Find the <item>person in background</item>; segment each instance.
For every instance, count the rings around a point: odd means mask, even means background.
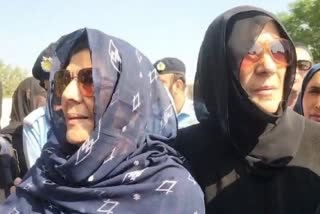
[[[85,28],[66,35],[56,48],[50,75],[50,87],[48,93],[48,105],[52,130],[48,134],[46,143],[40,157],[28,172],[16,190],[0,207],[0,213],[95,213],[175,213],[179,214],[192,213],[205,214],[203,194],[199,186],[184,166],[183,157],[166,143],[176,136],[177,124],[173,106],[164,88],[158,80],[157,72],[147,58],[135,48],[123,40],[107,35],[100,31]],[[60,111],[54,109],[56,103],[61,103]]]
[[[29,169],[34,164],[38,157],[40,157],[41,151],[44,145],[47,141],[47,135],[51,128],[49,120],[48,106],[46,105],[36,109],[26,116],[23,121],[23,148],[27,166]],[[32,70],[32,73],[35,78],[40,81],[40,86],[44,88],[47,91],[49,87],[49,80],[50,72],[52,64],[52,59],[57,43],[51,43],[47,48],[42,51],[36,60]]]
[[[13,148],[11,143],[4,136],[0,135],[0,188],[0,205],[10,194],[10,189],[16,177],[19,176],[19,168],[17,159],[16,150]]]
[[[46,104],[47,92],[39,85],[39,81],[32,77],[28,77],[19,84],[13,95],[12,100],[12,106],[9,125],[5,127],[1,130],[1,135],[11,143],[13,147],[17,152],[18,160],[19,164],[20,172],[18,177],[23,177],[27,171],[27,167],[25,157],[23,150],[23,138],[22,140],[23,125],[22,124],[25,117],[34,110]]]
[[[159,79],[169,91],[173,99],[177,115],[178,125],[179,129],[198,123],[194,111],[193,102],[187,98],[186,93],[186,81],[185,74],[186,70],[183,62],[176,58],[168,57],[159,60],[155,62],[154,66],[157,70],[159,74]]]
[[[288,107],[293,109],[297,101],[297,99],[300,93],[303,80],[313,63],[313,59],[312,54],[308,47],[301,43],[295,43],[295,46],[297,58],[296,72],[294,85],[293,86],[288,101]]]
[[[312,66],[312,67],[305,77],[302,84],[301,92],[297,101],[295,108],[296,112],[300,114],[305,116],[307,118],[317,122],[320,122],[320,72],[320,64],[316,64]]]

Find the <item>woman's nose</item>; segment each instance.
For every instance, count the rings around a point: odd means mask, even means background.
[[[262,64],[264,68],[263,70],[268,73],[271,74],[275,73],[277,70],[277,64],[270,55],[271,54],[265,53],[263,55],[262,61],[263,60]]]
[[[82,98],[78,87],[77,82],[74,78],[66,87],[64,90],[62,95],[63,99],[68,100],[72,100],[77,102],[81,102]]]

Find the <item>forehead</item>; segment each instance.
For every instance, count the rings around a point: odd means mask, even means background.
[[[89,49],[83,49],[73,54],[67,67],[65,68],[71,72],[76,72],[83,68],[85,68],[92,67],[91,58],[90,52]]]
[[[315,86],[316,86],[320,87],[320,71],[317,71],[317,73],[315,73],[311,79],[308,84],[308,87]]]
[[[160,74],[159,77],[160,80],[164,82],[170,82],[173,76],[173,74]]]
[[[280,38],[280,35],[278,26],[273,22],[268,22],[264,27],[262,30],[260,35],[259,35],[257,40],[260,41],[269,41]]]
[[[311,61],[311,57],[310,55],[305,49],[301,48],[297,47],[299,48],[296,48],[297,60],[304,60]]]

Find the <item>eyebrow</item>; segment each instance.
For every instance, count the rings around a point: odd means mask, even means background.
[[[312,85],[306,88],[309,89],[307,90],[314,89],[320,90],[320,85]],[[316,84],[318,84],[317,82]]]

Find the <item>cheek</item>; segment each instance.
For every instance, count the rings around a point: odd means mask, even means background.
[[[94,108],[94,97],[83,97],[83,100],[87,107],[89,112],[90,112],[91,116],[93,116]]]
[[[66,111],[67,113],[67,103],[66,98],[65,100],[63,96],[61,99],[61,103],[60,107],[65,115]]]
[[[283,87],[284,87],[285,82],[285,78],[286,70],[285,68],[281,69],[283,68],[279,69],[278,68],[278,73],[277,74],[279,82],[279,85]]]
[[[311,109],[313,108],[314,104],[312,101],[313,99],[310,95],[306,94],[305,93],[302,104],[303,110],[305,116],[308,116]]]
[[[248,65],[244,62],[246,61],[243,61],[240,67],[239,80],[241,85],[244,89],[247,88],[248,83],[253,73],[253,69],[252,64],[250,65]]]

